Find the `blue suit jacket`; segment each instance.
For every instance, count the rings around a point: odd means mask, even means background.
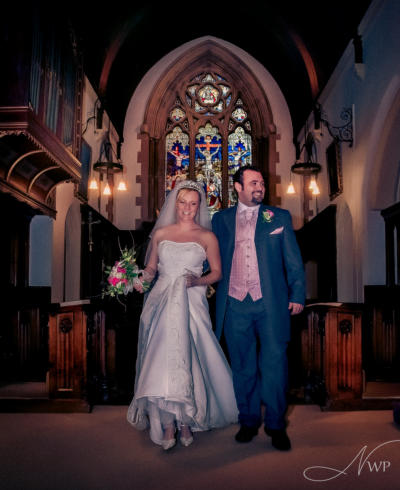
[[[290,340],[290,313],[288,309],[288,302],[304,304],[305,300],[305,279],[303,262],[292,225],[290,213],[286,210],[270,206],[260,205],[254,240],[257,254],[261,288],[267,314],[266,328],[272,328],[278,340],[286,341]],[[222,332],[228,295],[230,275],[235,244],[235,235],[237,206],[216,213],[212,219],[213,230],[218,239],[220,250],[223,276],[218,284],[216,298],[216,336],[220,339]],[[270,222],[266,222],[263,218],[263,213],[268,210],[274,213]],[[279,233],[271,234],[275,229]]]

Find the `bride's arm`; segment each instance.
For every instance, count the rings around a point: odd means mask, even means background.
[[[153,280],[155,276],[157,271],[158,257],[158,249],[159,233],[156,231],[149,244],[150,250],[150,254],[147,262],[142,274],[140,278],[142,282],[145,281],[149,283]]]
[[[205,237],[207,249],[206,250],[207,259],[210,267],[210,272],[202,277],[196,277],[191,275],[187,277],[187,286],[189,287],[201,285],[209,285],[214,283],[220,280],[222,276],[221,262],[218,241],[215,235],[210,231]]]

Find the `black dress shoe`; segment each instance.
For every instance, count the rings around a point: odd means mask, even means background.
[[[269,429],[265,427],[265,431],[267,435],[271,437],[271,442],[274,447],[279,450],[283,451],[287,451],[291,449],[291,443],[289,438],[286,432],[286,429]]]
[[[240,428],[240,429],[236,435],[235,434],[235,439],[237,442],[244,443],[250,442],[253,438],[253,437],[257,435],[258,431],[258,427],[251,427],[243,425]]]

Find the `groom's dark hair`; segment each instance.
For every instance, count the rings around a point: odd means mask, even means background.
[[[242,185],[243,187],[243,175],[245,171],[250,170],[257,172],[262,174],[261,170],[257,167],[253,165],[248,165],[240,167],[233,176],[233,180],[234,184],[236,182]]]

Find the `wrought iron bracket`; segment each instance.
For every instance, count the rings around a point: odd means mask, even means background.
[[[349,108],[344,108],[341,113],[341,119],[346,123],[342,126],[332,126],[326,119],[321,116],[321,122],[323,122],[327,128],[330,135],[338,141],[343,142],[348,142],[350,147],[352,147],[354,141],[353,136],[353,111],[351,107]]]

